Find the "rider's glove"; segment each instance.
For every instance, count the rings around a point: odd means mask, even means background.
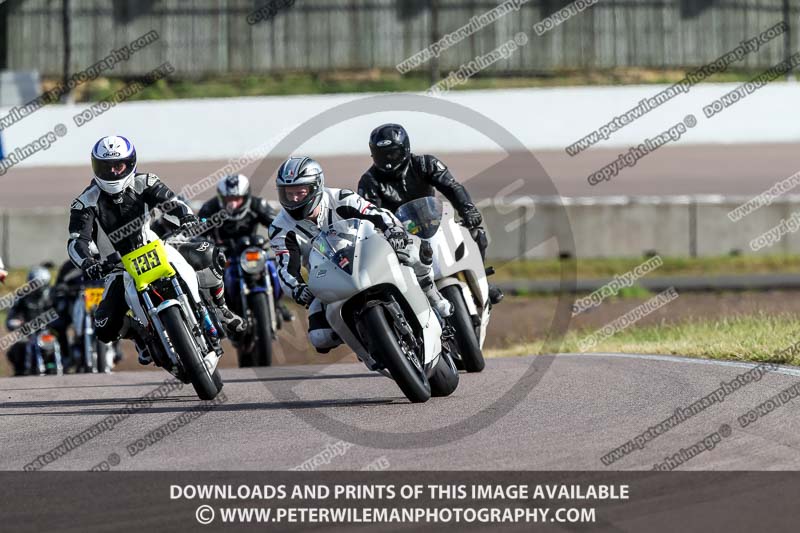
[[[308,307],[314,299],[314,295],[306,284],[302,283],[293,289],[292,293],[293,299],[299,304]]]
[[[462,218],[464,226],[468,228],[474,228],[480,226],[482,223],[482,216],[474,204],[468,203],[463,206],[460,214]]]
[[[410,240],[406,230],[398,226],[393,226],[385,229],[384,235],[387,240],[394,250],[397,252],[403,251],[410,244]]]
[[[190,214],[180,218],[180,232],[186,236],[191,236],[196,231],[200,224],[199,220],[194,214]]]
[[[82,270],[85,277],[90,280],[99,280],[104,278],[104,267],[103,263],[93,259],[88,259],[84,261],[82,266]]]

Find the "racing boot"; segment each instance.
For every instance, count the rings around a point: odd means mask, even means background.
[[[242,340],[246,332],[246,328],[244,320],[229,309],[224,299],[224,291],[222,287],[215,291],[211,291],[212,299],[212,306],[216,316],[231,341],[237,341]]]
[[[426,276],[423,278],[418,278],[420,285],[429,301],[431,306],[436,309],[441,318],[447,318],[453,314],[453,306],[451,302],[442,296],[430,276]]]
[[[495,305],[502,301],[504,297],[504,293],[500,288],[493,284],[489,282],[489,300],[492,305]]]
[[[292,312],[284,302],[279,302],[277,306],[282,318],[286,322],[291,322],[296,318]]]

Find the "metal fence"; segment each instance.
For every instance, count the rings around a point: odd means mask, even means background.
[[[169,60],[180,76],[199,76],[220,73],[273,73],[289,71],[327,72],[341,70],[394,69],[398,63],[501,3],[497,1],[471,0],[182,0],[8,0],[0,4],[0,68],[19,70],[37,69],[45,76],[80,70],[141,35],[155,29],[160,36],[159,41],[115,69],[111,75],[140,75]],[[533,26],[571,3],[566,0],[530,0],[442,53],[437,61],[426,61],[418,70],[436,69],[444,74],[508,41],[519,32],[527,32],[530,43],[486,70],[501,73],[545,73],[560,69],[629,67],[680,68],[703,65],[780,21],[798,21],[800,0],[581,0],[596,4],[538,37]],[[756,68],[772,66],[798,45],[794,26],[785,41],[780,37],[744,59],[739,65]],[[256,9],[291,3],[254,25],[247,19]]]

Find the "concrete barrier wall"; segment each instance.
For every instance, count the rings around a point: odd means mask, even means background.
[[[581,198],[564,199],[542,198],[507,204],[496,204],[482,208],[491,243],[488,254],[493,258],[505,260],[520,258],[550,258],[565,255],[576,257],[639,257],[653,253],[674,257],[715,256],[731,254],[800,254],[800,196],[784,196],[772,204],[760,208],[735,223],[728,218],[728,212],[750,199],[726,197],[666,197],[662,198],[612,197],[599,199]],[[59,209],[46,210],[0,210],[0,252],[8,266],[25,267],[44,261],[60,262],[66,259],[66,246],[68,211]],[[791,232],[792,224],[786,224],[784,234],[773,243],[758,250],[751,249],[751,241],[790,218],[798,212],[796,232]]]
[[[465,124],[476,117],[465,111],[455,112],[453,118],[439,117],[434,112],[452,111],[433,98],[409,104],[408,95],[384,95],[380,105],[369,104],[370,94],[345,94],[322,96],[295,96],[130,102],[118,105],[78,128],[73,118],[89,107],[85,104],[47,106],[3,129],[2,134],[6,153],[28,144],[63,123],[67,133],[48,148],[24,160],[20,166],[65,165],[84,165],[92,145],[103,135],[118,133],[134,139],[142,161],[189,161],[236,158],[257,147],[272,146],[305,121],[313,120],[306,142],[295,151],[319,155],[367,154],[366,142],[370,131],[380,122],[401,122],[408,128],[416,145],[431,153],[444,152],[504,151],[489,135],[493,131],[484,123],[479,131]],[[459,104],[499,124],[528,149],[563,149],[644,100],[656,96],[666,85],[539,88],[511,90],[458,91],[445,94],[441,99]],[[800,142],[800,122],[793,120],[774,120],[794,108],[800,97],[800,84],[775,81],[709,119],[704,116],[703,107],[739,86],[735,84],[699,84],[663,104],[598,143],[598,147],[630,147],[663,132],[692,113],[698,122],[676,142],[680,144]],[[317,116],[358,99],[348,113],[329,115],[330,121],[324,124]],[[401,104],[420,111],[372,111],[376,109],[390,109]],[[11,110],[0,108],[0,119]]]

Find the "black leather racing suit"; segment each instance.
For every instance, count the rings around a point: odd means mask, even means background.
[[[132,185],[120,194],[113,196],[106,193],[93,183],[71,204],[68,247],[69,257],[78,268],[83,268],[86,261],[94,261],[88,245],[94,240],[102,258],[106,259],[115,252],[125,255],[158,237],[150,228],[151,213],[154,207],[181,221],[193,216],[191,209],[182,201],[154,174],[137,173]],[[173,245],[197,272],[199,285],[204,295],[216,305],[222,302],[224,257],[210,242],[194,241]],[[97,337],[101,342],[113,342],[119,335],[127,308],[124,289],[123,276],[113,273],[107,280],[105,294],[95,313],[95,329]]]
[[[217,197],[205,202],[198,212],[198,217],[214,222],[207,233],[217,244],[229,247],[241,237],[255,235],[260,224],[268,229],[277,215],[277,211],[271,207],[265,199],[252,196],[248,199],[248,204],[241,213],[228,215],[219,224],[215,220],[224,209]]]
[[[463,218],[468,210],[474,210],[475,206],[465,188],[456,181],[446,166],[433,155],[412,155],[408,164],[403,169],[393,173],[384,172],[374,165],[363,174],[358,185],[358,194],[377,206],[395,212],[404,203],[421,198],[435,195],[437,190],[443,194]],[[484,258],[488,241],[482,228],[476,228],[472,234]]]
[[[6,320],[6,328],[10,331],[17,330],[25,324],[32,321],[53,309],[53,295],[50,287],[43,287],[16,301],[9,310]],[[23,339],[12,345],[7,352],[7,357],[14,370],[14,374],[18,376],[25,374],[25,362],[27,339]]]
[[[210,199],[203,204],[198,212],[198,217],[205,220],[204,224],[211,227],[205,234],[219,246],[223,247],[228,254],[235,252],[237,240],[243,237],[250,237],[256,235],[259,225],[269,228],[278,213],[265,199],[251,196],[243,210],[236,214],[228,214],[218,198]],[[295,317],[284,302],[280,301],[276,303],[284,321],[292,321]],[[238,302],[231,302],[232,308],[238,312]]]

